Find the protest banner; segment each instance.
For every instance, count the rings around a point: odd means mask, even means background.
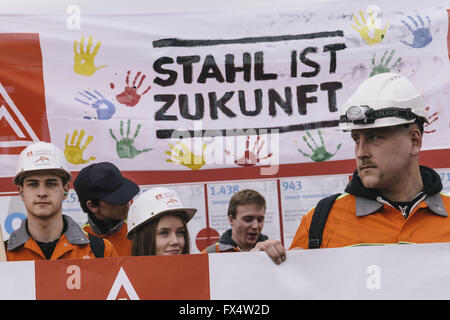
[[[127,12],[82,15],[82,25],[77,19],[77,10],[50,15],[21,12],[13,15],[3,14],[0,29],[0,137],[0,200],[8,210],[0,214],[5,240],[26,215],[12,183],[18,153],[29,144],[40,140],[53,142],[62,149],[74,175],[87,165],[102,161],[112,162],[144,189],[157,185],[168,185],[178,189],[189,204],[200,210],[191,224],[195,252],[214,240],[226,227],[225,206],[231,194],[247,185],[263,191],[269,202],[267,232],[288,246],[301,217],[320,197],[340,192],[354,169],[353,142],[348,134],[336,130],[343,103],[363,80],[378,73],[393,71],[405,75],[423,92],[430,123],[425,126],[421,163],[439,169],[447,187],[450,154],[449,77],[449,2],[443,0],[430,2],[381,0],[375,5],[351,1],[304,3],[231,10],[156,13],[145,11],[138,15]],[[75,217],[81,224],[87,219],[79,207],[75,192],[71,191],[64,205],[65,213]]]

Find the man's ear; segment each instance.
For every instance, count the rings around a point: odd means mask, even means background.
[[[418,128],[414,128],[410,131],[411,147],[411,154],[414,156],[418,156],[422,146],[422,134]]]
[[[66,199],[67,198],[69,193],[70,187],[69,183],[68,183],[63,186],[64,194],[64,199]]]
[[[24,198],[23,191],[23,186],[18,186],[18,192],[20,196],[20,198],[23,202],[23,196]]]
[[[98,206],[94,205],[92,201],[93,200],[90,200],[86,201],[86,206],[92,213],[96,213],[98,209]]]
[[[228,217],[227,215],[230,226],[233,226],[233,220],[234,220],[232,216],[233,215],[228,215]]]

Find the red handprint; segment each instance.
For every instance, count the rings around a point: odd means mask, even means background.
[[[149,86],[145,91],[140,94],[137,93],[137,91],[141,86],[146,76],[139,71],[136,75],[131,86],[129,84],[129,77],[131,72],[132,71],[128,70],[126,78],[126,86],[123,92],[117,95],[116,98],[118,102],[127,106],[132,107],[136,105],[139,101],[142,95],[146,94],[150,90],[151,86]],[[136,88],[136,83],[139,77],[141,76],[139,83]]]
[[[266,159],[272,156],[272,153],[269,153],[267,156],[260,158],[259,155],[260,152],[265,143],[264,139],[260,141],[260,136],[257,136],[257,140],[255,142],[253,146],[252,151],[249,150],[250,138],[251,137],[247,136],[245,152],[244,151],[244,156],[236,160],[235,161],[236,164],[240,166],[253,166],[255,165],[262,160]],[[256,150],[257,146],[259,148]]]
[[[436,112],[431,115],[427,117],[429,123],[425,123],[424,125],[424,133],[432,133],[436,132],[436,129],[428,130],[425,129],[425,128],[429,126],[437,120],[440,118],[437,116],[439,113],[440,112]],[[425,110],[428,111],[430,110],[430,107],[426,107]]]

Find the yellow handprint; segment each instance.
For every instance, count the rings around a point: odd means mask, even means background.
[[[90,76],[94,74],[98,70],[102,68],[106,67],[106,65],[98,66],[100,67],[95,67],[94,62],[95,57],[101,45],[99,40],[91,53],[90,51],[93,44],[92,36],[90,36],[88,40],[88,45],[87,43],[86,51],[84,51],[84,37],[82,37],[79,48],[79,52],[77,52],[78,41],[74,40],[74,64],[73,69],[75,73],[82,75]]]
[[[197,170],[206,164],[204,157],[204,153],[206,146],[206,144],[203,145],[202,155],[200,156],[191,153],[188,149],[184,144],[180,142],[173,146],[169,144],[171,150],[164,153],[168,155],[172,158],[166,160],[167,162],[171,162],[185,166],[193,170]]]
[[[355,21],[359,28],[353,25],[350,26],[355,30],[358,31],[360,35],[368,45],[372,45],[378,43],[379,43],[383,40],[387,30],[389,23],[390,22],[386,23],[385,29],[381,29],[379,21],[375,21],[377,19],[375,10],[368,10],[368,20],[367,22],[362,11],[360,9],[359,14],[363,24],[359,22],[354,14],[353,17]],[[369,30],[373,30],[373,37],[369,36]]]
[[[80,145],[81,141],[85,134],[85,130],[81,130],[75,145],[75,140],[78,134],[78,130],[74,130],[72,136],[71,141],[68,145],[69,133],[66,134],[64,154],[68,162],[69,162],[75,165],[83,164],[96,159],[96,157],[91,157],[87,160],[83,160],[83,152],[91,142],[93,139],[93,137],[89,135],[84,144],[81,148]]]

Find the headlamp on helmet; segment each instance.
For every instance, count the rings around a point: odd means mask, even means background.
[[[389,72],[375,75],[362,82],[351,96],[342,107],[343,115],[341,115],[339,122],[339,129],[345,131],[350,131],[356,129],[362,129],[395,126],[417,122],[422,123],[428,122],[426,108],[422,94],[407,78],[399,74]]]
[[[412,112],[410,108],[403,108],[391,107],[379,109],[373,109],[366,105],[353,105],[348,108],[345,114],[340,117],[340,123],[367,124],[373,124],[377,119],[390,118],[398,118],[403,119],[409,121],[414,120],[420,117]]]

